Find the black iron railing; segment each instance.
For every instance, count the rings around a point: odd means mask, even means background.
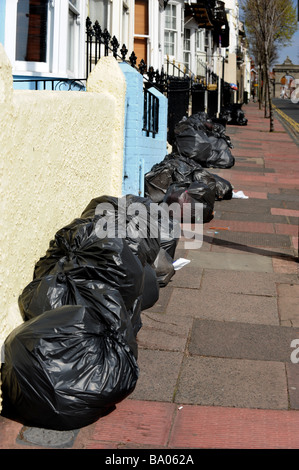
[[[144,103],[143,126],[143,131],[145,131],[147,136],[151,136],[149,135],[152,134],[153,139],[158,132],[159,128],[159,99],[152,93],[148,90],[144,88]]]
[[[29,89],[38,91],[39,90],[64,91],[85,91],[86,87],[86,79],[52,79],[46,78],[48,79],[22,79],[14,78],[13,83],[15,84],[15,88],[18,88],[17,84],[27,83]]]

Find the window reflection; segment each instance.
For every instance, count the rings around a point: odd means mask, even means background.
[[[16,60],[25,61],[46,62],[47,58],[47,26],[48,0],[19,0],[17,8],[16,48]]]

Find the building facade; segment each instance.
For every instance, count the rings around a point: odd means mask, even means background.
[[[120,48],[125,45],[128,58],[134,50],[137,66],[142,59],[146,65],[158,70],[163,69],[174,76],[185,73],[202,80],[205,84],[214,83],[216,75],[228,83],[239,84],[238,98],[242,101],[244,91],[250,91],[248,76],[250,72],[249,59],[244,38],[245,34],[243,26],[239,18],[238,0],[43,0],[0,0],[0,41],[3,45],[12,65],[15,88],[32,88],[37,85],[29,80],[53,80],[75,81],[86,80],[86,58],[87,53],[86,38],[86,18],[89,17],[92,24],[98,23],[102,31],[107,30],[111,38],[116,37]]]

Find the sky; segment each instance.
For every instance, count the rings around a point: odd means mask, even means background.
[[[299,65],[299,21],[298,24],[298,29],[291,39],[291,46],[281,47],[278,50],[278,58],[276,62],[275,60],[275,64],[282,64],[288,56],[294,64]],[[293,0],[293,4],[294,6],[297,10],[297,19],[298,17],[298,8],[299,0]]]
[[[293,36],[291,42],[292,44],[289,46],[279,48],[278,53],[278,60],[274,63],[281,64],[282,64],[288,56],[294,64],[299,65],[299,28],[296,33]],[[298,24],[298,29],[299,27],[299,22]]]
[[[286,60],[287,56],[288,56],[293,63],[293,64],[298,65],[299,65],[299,21],[298,24],[298,29],[294,35],[293,36],[290,42],[290,45],[285,47],[280,47],[277,52],[278,58],[274,63],[275,64],[281,64]],[[293,4],[296,9],[297,13],[297,17],[298,19],[298,14],[299,0],[293,0]]]

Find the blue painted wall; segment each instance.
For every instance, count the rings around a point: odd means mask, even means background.
[[[159,98],[159,130],[155,137],[148,136],[142,131],[143,123],[143,76],[128,64],[124,62],[119,64],[125,76],[127,85],[126,98],[126,107],[124,137],[125,138],[124,153],[123,194],[132,194],[140,196],[144,196],[144,174],[150,171],[153,165],[162,161],[167,153],[167,105],[168,101],[166,97],[153,87],[149,91]]]
[[[5,14],[6,4],[6,0],[0,0],[0,44],[1,42],[3,46],[4,45],[5,31]]]

